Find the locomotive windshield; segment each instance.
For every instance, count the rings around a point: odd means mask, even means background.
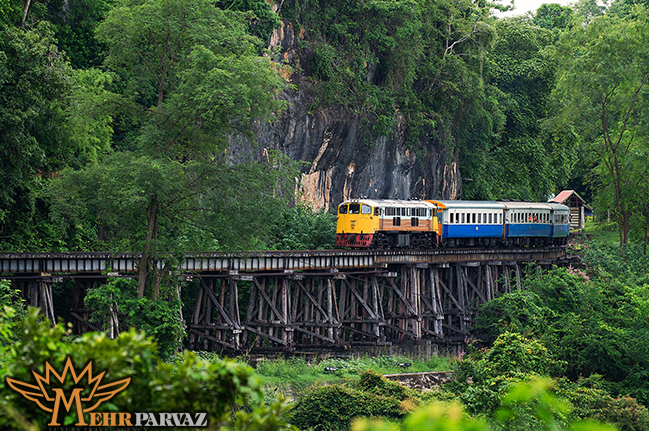
[[[362,205],[361,210],[361,214],[371,214],[371,207],[367,205]]]
[[[353,204],[349,204],[349,213],[352,214],[359,214],[360,212],[360,204],[356,203],[351,203]]]
[[[346,204],[339,206],[339,214],[347,214],[347,210],[348,208],[347,204]]]

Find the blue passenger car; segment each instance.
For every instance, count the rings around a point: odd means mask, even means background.
[[[543,203],[521,202],[501,202],[506,206],[505,227],[505,235],[507,238],[526,237],[540,237],[549,238],[551,233],[551,209],[550,205]]]
[[[428,201],[438,206],[438,215],[442,241],[450,245],[473,244],[475,240],[485,243],[489,240],[494,244],[496,239],[503,238],[504,234],[503,225],[504,213],[506,208],[503,204],[492,201],[463,201],[444,200],[440,201]]]
[[[567,235],[567,226],[564,219],[563,214],[568,212],[568,208],[563,205],[543,203],[521,202],[502,202],[506,207],[504,228],[506,241],[509,244],[520,245],[540,245],[554,243],[565,243],[564,239]],[[558,240],[551,240],[556,237]]]

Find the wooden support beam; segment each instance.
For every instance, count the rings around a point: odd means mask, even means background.
[[[76,313],[75,312],[71,312],[71,316],[90,328],[94,331],[101,332],[103,332],[100,328],[96,326]]]
[[[264,331],[258,330],[248,325],[244,325],[244,328],[249,331],[257,334],[261,336],[269,339],[273,341],[282,345],[287,346],[287,342],[283,340],[274,336],[263,332]]]

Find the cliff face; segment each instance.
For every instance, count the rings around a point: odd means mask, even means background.
[[[303,168],[301,182],[301,199],[310,202],[314,208],[330,210],[346,199],[359,197],[404,199],[420,198],[454,199],[459,195],[460,179],[457,158],[453,156],[448,157],[429,143],[422,143],[416,148],[406,144],[404,120],[399,121],[390,135],[365,142],[364,119],[349,110],[339,107],[319,107],[312,111],[316,96],[313,83],[307,78],[296,73],[283,72],[283,77],[297,88],[286,92],[283,96],[288,101],[288,107],[274,123],[256,127],[259,152],[266,148],[280,150],[294,160],[308,161],[310,165]],[[286,62],[297,68],[301,66],[297,50],[298,36],[294,33],[290,24],[284,24],[282,28],[275,31],[270,41],[271,48],[279,47]],[[237,152],[236,144],[232,151]]]

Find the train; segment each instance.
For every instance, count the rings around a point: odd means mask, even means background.
[[[336,245],[342,248],[362,248],[385,249],[400,248],[423,249],[461,247],[489,247],[566,245],[569,233],[569,208],[563,204],[547,203],[495,201],[423,200],[368,199],[352,199],[339,204],[337,214]]]

